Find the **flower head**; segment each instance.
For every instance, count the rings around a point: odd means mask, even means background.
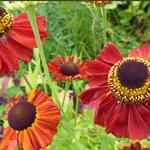
[[[127,145],[121,146],[120,145],[119,150],[150,150],[150,147],[144,146],[138,141],[134,142],[133,142]]]
[[[85,63],[80,62],[80,60],[78,57],[76,61],[73,56],[63,57],[65,56],[59,56],[49,62],[48,66],[49,72],[53,74],[53,76],[54,80],[58,81],[69,80],[79,80],[84,79],[86,78],[85,67],[86,67]]]
[[[110,0],[106,0],[108,1],[104,0],[99,1],[95,0],[97,1],[93,0],[90,2],[94,4],[97,6],[104,6],[108,4],[111,4],[113,2]]]
[[[131,139],[138,140],[145,138],[150,135],[150,74],[150,64],[148,60],[150,52],[150,44],[145,44],[139,48],[131,51],[126,59],[122,55],[119,51],[113,44],[109,43],[103,50],[100,54],[96,60],[90,60],[87,64],[87,73],[89,81],[89,89],[82,93],[80,97],[83,103],[88,105],[95,104],[97,105],[94,120],[95,124],[101,125],[105,127],[107,133],[111,133],[118,137],[127,137]]]
[[[0,7],[0,74],[9,73],[11,73],[19,69],[19,66],[18,61],[21,60],[25,62],[29,62],[32,58],[32,53],[31,48],[33,48],[37,47],[37,46],[31,26],[27,16],[25,13],[23,13],[17,16],[14,16],[8,12],[6,8],[2,7]],[[45,30],[46,25],[44,17],[39,16],[38,18],[37,16],[37,22],[40,34],[41,40],[43,41],[44,39],[48,34]]]
[[[13,140],[18,141],[18,142],[20,149],[28,150],[45,148],[46,146],[52,142],[53,137],[55,134],[57,130],[57,126],[60,119],[60,111],[56,105],[49,96],[45,93],[39,90],[34,90],[29,93],[27,100],[25,100],[20,97],[18,97],[12,100],[8,107],[6,111],[6,117],[8,121],[9,126],[8,127],[4,129],[4,137],[0,144],[1,149],[3,150],[7,149],[7,144]]]

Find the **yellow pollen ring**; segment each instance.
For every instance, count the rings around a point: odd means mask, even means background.
[[[115,64],[111,68],[109,72],[108,78],[108,82],[110,89],[111,93],[116,97],[118,101],[120,101],[132,104],[137,103],[143,103],[149,100],[150,98],[150,63],[145,60],[141,58],[136,58],[132,57],[130,58],[124,58],[123,60],[119,61]],[[123,63],[130,61],[131,61],[143,63],[147,68],[148,72],[148,76],[147,79],[142,87],[133,89],[125,87],[120,83],[117,73],[118,73],[118,69]]]
[[[12,29],[13,23],[13,15],[8,13],[8,11],[7,11],[1,16],[0,17],[0,38],[2,36],[9,31],[10,31],[11,27]]]

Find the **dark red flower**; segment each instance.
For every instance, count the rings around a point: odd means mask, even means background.
[[[78,57],[76,60],[73,56],[63,57],[65,56],[59,56],[55,58],[49,62],[48,66],[49,72],[53,74],[53,76],[54,80],[58,81],[71,80],[81,80],[86,78],[86,68],[85,70],[86,66],[84,62],[83,64]]]
[[[134,142],[132,142],[129,144],[122,146],[119,147],[119,150],[150,150],[150,147],[144,146],[138,141]]]
[[[18,61],[21,60],[25,62],[29,62],[32,58],[32,52],[31,48],[33,48],[37,47],[37,46],[30,22],[25,12],[17,16],[13,16],[13,15],[8,13],[8,12],[5,8],[1,7],[0,8],[0,74],[9,73],[11,73],[19,69],[19,66]],[[41,39],[43,42],[44,38],[49,34],[45,31],[46,24],[45,19],[45,17],[40,16],[38,17],[37,18],[37,22],[40,34]]]
[[[96,60],[90,60],[87,64],[87,72],[89,80],[89,89],[82,93],[80,97],[83,103],[88,105],[93,104],[97,105],[94,120],[95,124],[101,125],[105,128],[107,133],[111,133],[118,137],[127,137],[131,139],[138,140],[145,138],[150,135],[150,64],[148,60],[150,52],[150,44],[145,44],[139,48],[131,51],[126,59],[122,55],[119,51],[113,44],[109,43],[103,50]]]
[[[107,0],[103,0],[99,1],[95,0],[97,1],[93,0],[90,2],[94,4],[97,6],[104,6],[108,4],[111,4],[112,2],[113,1]]]

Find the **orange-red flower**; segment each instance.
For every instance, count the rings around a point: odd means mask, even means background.
[[[150,44],[145,44],[139,48],[131,51],[128,55],[128,57],[124,58],[117,48],[113,44],[109,43],[103,50],[100,54],[96,60],[90,60],[87,64],[87,72],[89,80],[89,89],[82,93],[80,97],[83,103],[88,105],[95,104],[96,110],[94,120],[95,124],[101,125],[105,128],[107,133],[111,133],[118,137],[127,137],[134,140],[139,140],[145,138],[150,135],[150,64],[148,61],[150,54]]]
[[[106,0],[98,1],[92,0],[91,3],[95,4],[97,6],[104,6],[108,4],[111,4],[113,2],[109,0],[107,2]]]
[[[0,149],[2,150],[6,150],[8,147],[8,143],[12,143],[15,147],[15,142],[16,140],[19,145],[20,149],[27,150],[37,150],[46,148],[47,145],[51,143],[55,134],[57,130],[57,128],[60,118],[60,111],[56,105],[49,96],[45,93],[39,90],[32,90],[28,96],[26,100],[21,98],[22,97],[18,97],[12,100],[8,106],[6,112],[6,117],[8,121],[9,126],[8,127],[4,129],[4,137],[0,143]],[[14,141],[13,143],[11,142]]]
[[[86,71],[85,73],[86,69],[85,70],[86,66],[86,63],[81,62],[79,58],[76,59],[72,56],[65,57],[63,56],[59,56],[55,58],[48,63],[48,66],[49,72],[53,74],[53,76],[54,80],[58,81],[69,80],[81,80],[86,78]]]
[[[31,48],[33,48],[37,47],[37,46],[30,22],[26,14],[24,13],[21,14],[17,16],[14,16],[8,12],[5,8],[1,7],[0,8],[0,74],[9,73],[11,73],[19,69],[19,66],[18,61],[21,60],[25,62],[29,62],[32,58],[32,52]],[[45,31],[46,24],[45,19],[45,17],[40,16],[38,17],[37,18],[37,22],[40,34],[41,39],[43,42],[44,38],[49,34]]]

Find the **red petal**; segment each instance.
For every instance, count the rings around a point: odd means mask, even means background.
[[[149,58],[150,54],[150,44],[147,43],[145,44],[138,49],[140,49],[142,58],[147,59]]]
[[[17,141],[18,140],[11,140],[8,142],[8,146],[7,150],[16,150],[17,148],[17,144],[18,146]]]
[[[24,13],[14,16],[14,20],[15,24],[18,24],[21,25],[19,24],[23,22],[23,24],[26,20],[26,24],[29,23],[28,17],[26,13]]]
[[[83,104],[89,104],[89,103],[94,101],[97,100],[99,101],[103,96],[107,94],[108,90],[108,86],[104,86],[106,87],[99,87],[91,88],[83,92],[80,96],[80,98]]]
[[[139,50],[135,49],[133,50],[132,50],[129,52],[128,57],[140,57],[141,59],[141,54]]]
[[[15,17],[14,19],[14,23],[13,28],[9,33],[8,35],[13,39],[19,43],[25,46],[26,47],[32,48],[37,47],[36,41],[33,33],[32,28],[30,24],[30,22],[26,14],[24,13],[20,15]],[[46,36],[48,36],[48,32],[46,31],[45,30],[45,29],[47,25],[45,19],[45,17],[43,17],[39,16],[41,17],[37,17],[37,24],[39,29],[41,40],[43,41]]]
[[[150,105],[138,104],[128,104],[121,102],[118,103],[112,95],[109,95],[109,96],[102,100],[99,104],[99,106],[95,114],[94,121],[95,123],[103,126],[106,128],[106,132],[111,133],[118,137],[127,137],[134,140],[140,140],[149,136],[150,134],[150,108],[149,110]]]
[[[110,133],[108,132],[110,132],[114,134],[115,136],[120,137],[127,137],[129,136],[128,131],[128,119],[129,105],[124,103],[117,103],[113,110],[112,109],[112,113],[109,118],[107,122],[107,125],[106,132]]]
[[[60,66],[57,62],[53,60],[54,61],[50,61],[48,64],[48,69],[50,73],[60,73]]]
[[[13,139],[13,141],[16,140],[16,134],[14,130],[8,127],[9,128],[5,128],[4,133],[4,137],[0,142],[0,149],[3,150],[7,150],[7,149],[9,145],[9,141],[10,143]]]
[[[79,70],[81,75],[86,76],[87,72],[87,68],[86,63],[79,62],[78,64]]]
[[[64,76],[57,74],[56,74],[53,76],[53,80],[57,81],[61,81],[65,80]]]
[[[99,106],[95,114],[94,121],[97,124],[104,126],[106,128],[106,132],[111,133],[118,137],[128,137],[128,105],[127,105],[123,103],[118,103],[112,95],[107,96],[102,102],[100,102]]]
[[[99,105],[96,110],[94,117],[94,123],[97,124],[104,126],[107,124],[107,119],[110,115],[111,116],[113,110],[116,104],[116,100],[115,102],[111,93],[110,95],[109,95],[102,100],[99,104]]]
[[[34,148],[37,149],[41,149],[42,146],[39,144],[38,140],[34,134],[32,130],[33,130],[33,128],[29,128],[28,130],[28,134],[31,142]],[[41,137],[40,136],[40,138],[41,138]]]
[[[23,141],[19,141],[19,145],[20,143],[22,145],[24,150],[34,150],[33,144],[31,142],[30,137],[27,131],[29,131],[27,130],[25,131],[23,131],[23,135],[22,135],[24,140]]]
[[[11,53],[14,53],[18,59],[22,60],[26,62],[29,62],[32,58],[32,51],[28,48],[18,43],[9,37],[8,37],[6,41],[3,41],[3,44],[11,51],[13,52]]]
[[[39,125],[35,126],[32,130],[32,132],[36,138],[38,143],[40,144],[41,148],[45,148],[46,146],[52,142],[53,134],[52,135],[51,131],[48,126],[46,128],[42,127],[40,126],[42,125]]]
[[[17,59],[15,55],[13,54],[15,53],[13,53],[3,45],[0,43],[0,57],[3,64],[2,68],[3,67],[5,67],[5,71],[6,73],[10,73],[14,71],[14,70],[18,70],[19,68],[18,60]]]
[[[109,69],[110,71],[110,66],[106,64],[101,61],[97,60],[91,60],[87,62],[87,74],[90,75],[108,75]]]
[[[108,76],[106,75],[100,75],[102,76],[98,75],[93,75],[88,77],[89,82],[88,85],[89,87],[93,87],[102,85],[106,85],[108,80]]]
[[[33,34],[31,31],[33,30],[30,30],[30,32],[27,32],[27,31],[23,29],[21,33],[20,31],[14,29],[13,31],[9,33],[9,36],[16,41],[21,44],[30,48],[34,48],[38,46],[37,45]]]
[[[147,60],[149,58],[150,54],[150,44],[147,43],[145,44],[139,48],[137,49],[131,50],[128,55],[130,57],[139,57]]]
[[[111,43],[108,43],[104,48],[102,52],[100,54],[98,58],[98,59],[102,60],[106,63],[113,65],[114,64],[118,61],[122,59],[123,57],[121,53],[120,54],[119,50],[115,47],[116,46]]]
[[[128,125],[129,134],[129,138],[133,139],[134,140],[140,140],[149,136],[150,134],[150,122],[145,121],[144,118],[148,116],[149,119],[150,115],[150,111],[148,110],[143,109],[143,105],[141,104],[137,105],[130,105],[129,110]],[[142,116],[145,115],[147,116]]]

